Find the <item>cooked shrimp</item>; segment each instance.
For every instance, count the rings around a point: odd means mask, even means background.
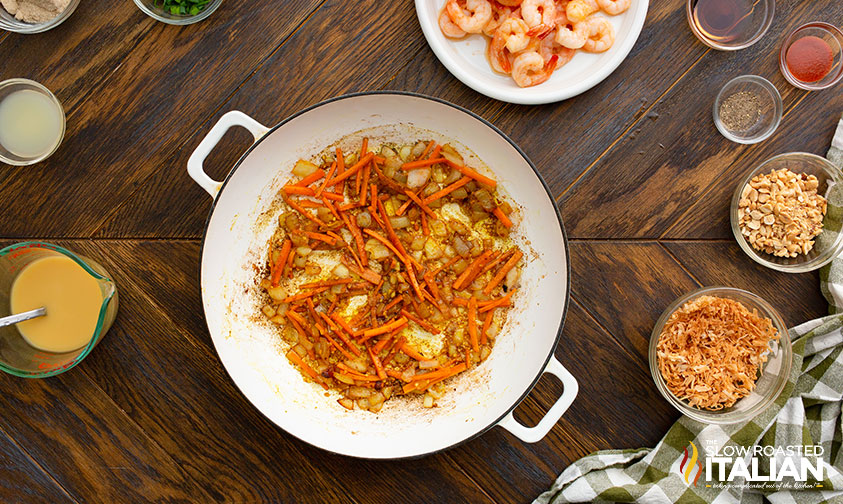
[[[542,55],[534,51],[529,51],[522,53],[516,57],[512,64],[512,77],[518,86],[523,87],[527,87],[540,84],[546,81],[550,76],[555,66],[555,61],[552,56],[551,61],[546,63]]]
[[[494,71],[507,74],[511,72],[514,55],[506,48],[506,39],[500,30],[497,30],[488,45],[487,50],[487,57]]]
[[[572,49],[578,49],[584,46],[589,37],[590,29],[588,23],[584,21],[576,23],[570,22],[565,14],[559,14],[557,17],[557,25],[555,37],[555,42],[565,47]]]
[[[450,17],[457,26],[467,33],[480,33],[484,27],[492,17],[492,4],[487,0],[448,0],[447,9]]]
[[[607,19],[600,17],[593,17],[587,20],[589,28],[589,35],[588,39],[584,45],[582,50],[595,53],[604,52],[611,48],[615,39],[615,32],[613,27]]]
[[[492,37],[499,26],[512,15],[512,8],[500,4],[496,2],[493,5],[492,16],[483,29],[483,33],[487,36]]]
[[[448,37],[458,39],[466,36],[468,34],[454,23],[451,19],[446,9],[443,9],[439,17],[439,26],[444,35]]]
[[[551,61],[555,55],[556,59],[552,67],[551,72],[557,70],[569,62],[574,56],[576,52],[575,50],[563,46],[555,42],[555,33],[554,36],[549,36],[543,39],[540,50],[546,65],[551,66]]]
[[[503,22],[495,33],[495,37],[499,34],[504,39],[506,48],[511,52],[516,53],[525,49],[531,40],[528,34],[529,28],[524,20],[515,18],[509,18]]]
[[[579,22],[584,20],[591,14],[599,10],[599,7],[596,0],[571,0],[567,5],[566,10],[566,14],[569,20],[573,22]]]
[[[609,15],[617,15],[622,13],[626,11],[630,6],[631,0],[597,0],[599,7]]]
[[[511,7],[516,7],[521,5],[522,1],[523,0],[497,0],[501,5]]]
[[[540,25],[550,26],[552,27],[556,19],[555,4],[553,0],[523,0],[521,7],[521,16],[531,29]]]

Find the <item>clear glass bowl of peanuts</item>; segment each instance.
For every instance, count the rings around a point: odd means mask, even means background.
[[[730,212],[731,228],[740,247],[751,259],[771,269],[791,273],[801,273],[815,270],[829,263],[843,250],[842,215],[838,208],[843,200],[843,172],[827,159],[810,153],[793,152],[779,155],[767,160],[746,175],[738,185],[732,199]]]

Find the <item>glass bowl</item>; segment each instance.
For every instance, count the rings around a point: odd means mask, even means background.
[[[50,156],[57,150],[63,139],[66,127],[66,120],[62,105],[51,91],[39,83],[28,79],[16,78],[0,82],[0,103],[7,96],[14,92],[24,90],[32,90],[47,96],[50,100],[57,108],[61,116],[61,127],[59,135],[55,143],[51,149],[40,155],[33,157],[26,157],[10,152],[0,143],[0,162],[15,166],[25,166],[34,164],[42,161]]]
[[[67,8],[54,18],[44,23],[29,23],[18,20],[0,5],[0,29],[23,34],[32,34],[44,32],[53,28],[59,25],[72,15],[79,4],[80,0],[70,0]]]
[[[719,37],[703,28],[702,24],[697,21],[695,11],[697,4],[704,0],[686,0],[686,11],[688,22],[693,33],[701,42],[717,50],[732,51],[748,47],[760,40],[770,27],[774,16],[775,0],[733,0],[734,4],[747,13],[740,22],[740,33],[736,35],[727,37],[723,36]]]
[[[722,135],[731,141],[743,144],[752,144],[760,142],[768,138],[775,132],[779,125],[783,114],[783,103],[779,92],[773,84],[760,76],[750,75],[744,75],[733,79],[723,86],[716,98],[713,107],[713,117],[715,125]],[[723,123],[720,112],[722,103],[733,95],[742,92],[751,92],[758,96],[761,115],[753,125],[743,130],[737,129],[731,130]]]
[[[204,9],[197,14],[192,16],[182,16],[169,14],[160,8],[154,6],[155,0],[133,0],[139,9],[149,16],[161,22],[174,25],[186,25],[195,23],[203,20],[210,16],[221,4],[223,0],[212,0],[206,5]]]
[[[743,189],[755,175],[785,168],[798,174],[803,173],[816,176],[819,182],[818,193],[828,197],[829,189],[834,185],[843,183],[843,172],[827,159],[810,153],[795,152],[782,154],[769,159],[747,174],[738,185],[732,199],[730,211],[731,228],[740,247],[751,259],[767,267],[778,271],[790,273],[801,273],[815,270],[831,262],[843,249],[843,233],[839,232],[840,223],[834,228],[825,220],[823,230],[816,238],[814,248],[807,254],[801,254],[795,258],[779,257],[754,249],[742,234],[739,225],[739,204]],[[843,187],[838,185],[838,191]]]
[[[789,379],[792,362],[792,351],[790,337],[783,320],[777,311],[767,302],[753,293],[739,289],[727,287],[706,287],[694,291],[680,297],[667,308],[656,323],[651,336],[649,347],[649,361],[651,373],[657,387],[666,400],[684,415],[699,422],[724,425],[746,421],[760,414],[776,400],[784,389]],[[756,310],[762,316],[769,318],[778,332],[780,340],[771,342],[767,361],[760,369],[755,389],[748,395],[737,401],[732,407],[714,411],[703,410],[692,407],[672,393],[667,387],[658,366],[657,345],[662,331],[670,316],[685,303],[705,295],[731,299],[740,302],[750,310]]]
[[[785,39],[780,52],[779,65],[782,73],[788,82],[799,88],[811,91],[823,90],[837,84],[843,77],[843,32],[838,28],[830,24],[821,22],[813,22],[801,26],[795,30]],[[833,56],[832,70],[824,77],[817,82],[806,82],[798,80],[790,71],[786,62],[786,55],[792,44],[805,36],[813,36],[822,39],[831,47]]]

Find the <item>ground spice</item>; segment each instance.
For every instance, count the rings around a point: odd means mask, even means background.
[[[46,22],[52,20],[68,7],[70,0],[0,0],[0,4],[3,8],[17,19],[24,22],[36,24]]]
[[[759,97],[756,93],[746,91],[742,91],[731,95],[722,102],[719,109],[720,120],[727,129],[731,131],[745,131],[749,129],[757,123],[761,116],[761,105]]]

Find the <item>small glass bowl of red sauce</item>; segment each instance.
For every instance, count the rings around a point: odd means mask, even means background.
[[[787,81],[798,88],[813,91],[825,89],[837,84],[843,77],[843,32],[833,25],[822,22],[813,22],[801,26],[795,30],[786,38],[780,53],[780,68]]]

